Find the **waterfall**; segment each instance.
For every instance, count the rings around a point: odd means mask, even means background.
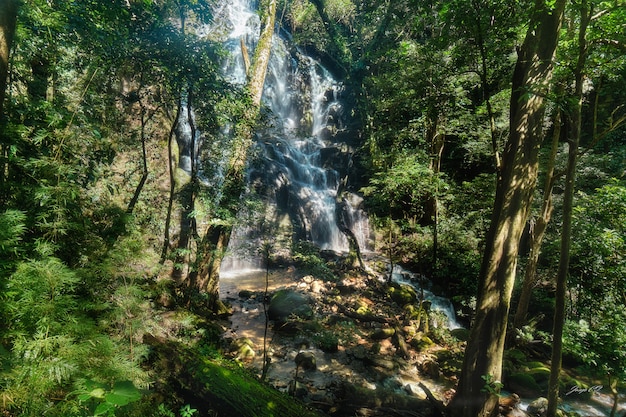
[[[230,247],[231,254],[223,262],[222,270],[260,267],[260,262],[256,250],[269,240],[276,245],[281,241],[284,249],[291,246],[291,240],[307,240],[326,250],[345,252],[349,249],[348,241],[337,225],[338,197],[342,197],[342,215],[357,237],[362,250],[367,250],[370,232],[365,214],[360,208],[361,200],[354,194],[337,195],[342,177],[346,175],[350,157],[348,146],[332,139],[336,134],[345,130],[341,98],[344,88],[321,63],[301,52],[278,35],[274,35],[271,55],[261,103],[272,112],[267,126],[259,130],[248,174],[249,191],[264,202],[262,210],[258,205],[247,214],[255,217],[251,224],[243,219],[232,236]],[[231,3],[225,4],[215,11],[216,21],[206,32],[228,32],[223,43],[230,52],[222,67],[225,75],[233,82],[243,84],[245,76],[241,47],[242,39],[252,56],[259,32],[258,16],[252,11],[248,1],[236,0]]]
[[[445,321],[442,325],[451,330],[463,327],[457,320],[455,311],[451,301],[447,298],[436,295],[426,288],[430,283],[426,278],[414,273],[408,271],[398,265],[394,265],[392,273],[392,281],[401,284],[411,285],[419,294],[423,292],[424,300],[431,302],[431,310],[439,312],[445,317]]]

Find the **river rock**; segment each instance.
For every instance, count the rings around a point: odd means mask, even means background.
[[[303,351],[304,352],[299,352],[296,356],[294,360],[296,364],[296,366],[304,370],[316,370],[316,358],[313,352]]]
[[[310,305],[310,300],[303,294],[288,289],[284,289],[276,292],[272,298],[268,310],[268,315],[271,320],[282,322],[286,321],[291,316],[295,316],[307,320],[313,318],[313,311]]]
[[[540,397],[530,403],[527,407],[527,414],[533,417],[545,417],[547,412],[548,405],[548,401],[545,397]]]
[[[424,374],[434,379],[438,379],[441,375],[441,371],[439,365],[435,360],[427,359],[420,366],[420,371]]]

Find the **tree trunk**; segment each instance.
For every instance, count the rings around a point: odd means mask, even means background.
[[[580,14],[580,23],[578,39],[578,58],[574,73],[575,79],[575,101],[570,115],[571,127],[563,207],[563,222],[562,226],[559,264],[556,281],[555,308],[552,337],[553,337],[551,361],[551,371],[549,380],[547,417],[555,417],[558,403],[559,381],[562,360],[563,332],[565,317],[565,306],[567,286],[567,278],[569,270],[573,202],[573,198],[575,190],[575,181],[576,167],[581,130],[581,117],[583,94],[583,81],[587,52],[586,32],[592,13],[587,0],[582,0],[579,6]]]
[[[495,203],[480,273],[480,281],[476,315],[466,350],[457,394],[451,404],[455,415],[466,417],[484,417],[498,415],[497,384],[485,389],[486,381],[498,382],[501,378],[503,351],[511,296],[515,275],[519,243],[529,212],[538,172],[538,152],[543,134],[544,99],[549,86],[565,0],[557,0],[554,9],[547,7],[544,1],[536,0],[530,27],[523,44],[518,51],[518,59],[513,76],[510,117],[510,134],[503,156],[502,176],[497,186]]]
[[[8,69],[10,52],[15,32],[17,16],[18,4],[18,0],[2,0],[0,3],[0,118],[3,114],[3,106],[7,84]]]
[[[536,276],[538,261],[545,231],[550,220],[553,209],[552,198],[552,192],[554,181],[554,169],[561,129],[561,124],[560,111],[557,110],[554,121],[551,151],[548,161],[544,185],[542,205],[540,215],[531,228],[531,245],[528,260],[525,268],[522,288],[515,315],[513,329],[520,329],[526,322],[527,314],[533,289],[537,281]]]
[[[167,209],[164,230],[164,240],[159,263],[164,264],[170,249],[171,241],[170,230],[175,193],[176,186],[175,181],[175,176],[174,172],[175,168],[174,144],[173,143],[181,109],[181,102],[178,100],[177,108],[168,137],[168,162],[169,184],[169,192]]]
[[[237,127],[235,139],[225,178],[220,207],[226,214],[227,218],[223,218],[213,224],[209,225],[199,247],[197,270],[192,280],[195,287],[208,295],[210,306],[214,312],[219,308],[219,274],[221,263],[226,251],[233,227],[233,221],[236,217],[240,198],[245,188],[245,168],[249,150],[253,142],[254,131],[260,108],[261,99],[270,57],[275,24],[276,0],[266,0],[261,3],[262,8],[261,13],[263,25],[252,63],[248,75],[248,88],[252,104]]]
[[[139,103],[140,109],[140,138],[142,150],[142,175],[133,195],[129,203],[126,211],[128,214],[132,214],[137,203],[149,174],[147,161],[146,138],[146,125],[151,116],[146,117],[147,110],[141,102]]]

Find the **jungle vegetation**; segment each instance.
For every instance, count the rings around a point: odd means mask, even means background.
[[[505,349],[544,339],[553,340],[550,417],[555,416],[561,358],[587,368],[589,374],[604,381],[616,399],[626,380],[626,126],[626,3],[622,0],[374,0],[262,0],[260,6],[265,36],[288,32],[297,46],[319,58],[347,87],[353,116],[355,174],[349,186],[364,196],[380,253],[430,278],[458,307],[471,330],[456,396],[449,407],[453,416],[495,416]],[[182,329],[208,351],[217,337],[206,324],[226,310],[218,298],[219,268],[238,214],[244,207],[245,167],[255,128],[264,122],[260,99],[269,43],[266,39],[251,58],[247,86],[232,85],[218,70],[223,51],[219,39],[199,36],[192,28],[212,19],[217,0],[0,0],[0,411],[7,416],[150,415],[168,415],[166,399],[149,395],[152,375],[143,365],[150,351],[143,336],[164,333],[156,311],[177,311]],[[202,162],[188,173],[177,168],[176,124],[192,102],[198,129],[205,135]],[[206,187],[196,174],[223,167],[224,183]],[[235,135],[225,137],[220,127],[232,125]]]

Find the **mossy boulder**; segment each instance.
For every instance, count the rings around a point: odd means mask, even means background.
[[[279,322],[284,322],[291,317],[296,317],[302,319],[309,320],[313,318],[313,311],[310,305],[310,300],[305,295],[289,289],[284,289],[276,292],[271,299],[268,310],[268,315],[270,319]]]
[[[450,332],[451,335],[460,341],[468,341],[469,339],[469,333],[470,333],[469,329],[462,328],[458,328],[456,329],[452,329]]]
[[[409,343],[413,348],[419,351],[425,350],[435,345],[435,343],[428,336],[422,335],[423,336],[413,338]]]
[[[383,340],[392,337],[396,332],[394,328],[388,327],[390,328],[380,328],[376,330],[375,330],[370,334],[370,338],[373,340]]]
[[[518,394],[523,397],[531,398],[540,395],[541,391],[541,387],[539,385],[531,375],[527,373],[516,373],[509,376],[505,378],[505,388],[509,391],[514,392]]]
[[[401,306],[414,303],[417,301],[417,294],[414,288],[407,284],[392,283],[387,290],[388,294],[392,300]]]

